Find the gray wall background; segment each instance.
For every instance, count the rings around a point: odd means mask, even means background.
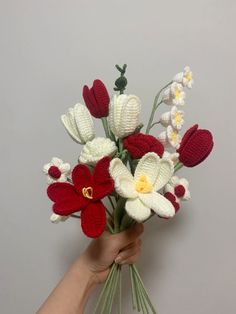
[[[169,222],[155,218],[147,224],[144,237],[143,253],[138,264],[153,301],[161,314],[223,314],[232,314],[236,312],[235,298],[236,282],[235,259],[236,255],[235,162],[236,153],[235,138],[235,26],[236,5],[234,0],[162,1],[60,1],[0,0],[0,108],[1,166],[0,271],[0,310],[1,314],[34,313],[73,261],[86,246],[88,241],[81,232],[79,222],[72,220],[60,225],[52,225],[49,220],[50,203],[45,194],[46,187],[45,178],[41,172],[42,166],[55,155],[75,165],[80,148],[69,139],[60,122],[60,115],[70,106],[82,100],[81,90],[84,83],[90,84],[94,78],[102,78],[112,92],[113,82],[117,75],[113,64],[128,62],[129,93],[137,94],[143,101],[142,120],[146,122],[155,93],[179,71],[186,65],[190,65],[194,71],[195,85],[187,97],[185,129],[197,121],[204,128],[208,128],[215,133],[215,149],[210,158],[198,168],[182,170],[182,174],[191,181],[192,200],[184,205],[178,215]],[[131,313],[128,295],[124,299],[124,313]],[[95,299],[91,299],[86,313],[90,313]],[[97,130],[102,131],[98,123]]]

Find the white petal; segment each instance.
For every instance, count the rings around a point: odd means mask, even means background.
[[[68,173],[69,172],[71,168],[69,163],[63,163],[59,168],[62,173]]]
[[[120,176],[122,177],[118,177],[115,181],[115,188],[117,193],[121,196],[125,198],[136,198],[138,195],[137,190],[136,192],[133,178],[128,177],[124,176]]]
[[[133,177],[129,170],[127,168],[119,158],[114,158],[110,163],[109,171],[112,178],[115,180],[120,177],[126,176],[128,179],[133,180]]]
[[[172,184],[174,186],[179,184],[179,177],[177,176],[172,176],[170,180],[170,184]]]
[[[71,137],[74,141],[81,144],[82,142],[79,136],[78,131],[73,120],[71,119],[75,119],[72,117],[72,113],[71,113],[69,118],[68,114],[65,114],[61,116],[61,120],[67,132]]]
[[[173,185],[172,185],[168,183],[168,185],[167,183],[164,187],[164,193],[168,192],[174,194],[174,189]]]
[[[171,112],[166,112],[162,114],[160,120],[160,122],[163,126],[167,126],[170,122]]]
[[[125,207],[126,211],[130,217],[137,221],[137,222],[141,222],[148,218],[150,216],[151,212],[150,208],[144,205],[139,198],[135,198],[137,199],[128,199],[126,202]]]
[[[151,192],[153,193],[145,194],[139,194],[139,196],[143,203],[148,207],[149,207],[155,212],[162,217],[167,217],[165,218],[173,217],[175,213],[175,211],[174,207],[171,202],[162,195],[156,192]]]
[[[168,132],[164,131],[160,133],[157,138],[159,139],[161,143],[165,146],[168,146],[169,144],[167,137],[167,133]]]
[[[74,107],[74,116],[76,124],[77,129],[79,134],[79,136],[83,141],[85,143],[92,140],[95,136],[95,134],[93,120],[87,107],[81,104],[76,104]]]
[[[50,216],[50,218],[51,222],[56,223],[62,222],[68,219],[70,217],[68,216],[64,216],[58,215],[54,213]]]
[[[172,176],[174,172],[174,167],[173,162],[169,159],[161,159],[160,162],[158,175],[154,185],[154,190],[157,191],[161,189],[164,185],[166,185]]]
[[[159,156],[155,153],[147,153],[141,158],[137,165],[134,176],[135,180],[135,181],[140,177],[143,175],[147,176],[149,182],[153,185],[154,185],[157,179],[158,174],[159,170],[159,166],[160,160]]]
[[[49,169],[52,165],[51,163],[47,163],[49,164],[45,164],[43,167],[43,171],[46,175],[47,174]]]
[[[61,167],[59,166],[63,164],[63,162],[60,158],[56,157],[53,157],[51,163],[56,166],[59,167]]]

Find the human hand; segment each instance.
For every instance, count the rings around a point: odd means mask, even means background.
[[[100,283],[106,280],[109,273],[109,269],[113,262],[121,264],[131,264],[135,263],[138,258],[141,251],[141,241],[140,236],[143,232],[144,228],[142,224],[137,224],[122,232],[116,234],[112,234],[106,231],[98,238],[92,241],[85,251],[80,257],[79,259],[89,270],[93,275],[93,279],[94,283]]]

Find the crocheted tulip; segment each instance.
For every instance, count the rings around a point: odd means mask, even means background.
[[[110,128],[114,135],[115,135],[119,138],[123,138],[131,134],[135,131],[139,124],[139,118],[141,109],[141,105],[140,100],[136,95],[130,95],[122,94],[120,95],[115,95],[111,101],[110,112],[108,120]]]
[[[184,135],[181,142],[180,146],[177,151],[179,154],[179,160],[187,167],[193,167],[199,164],[206,159],[212,150],[213,146],[214,146],[213,137],[210,131],[202,129],[198,129],[198,125],[197,124],[188,129],[187,131]]]
[[[114,179],[116,192],[121,196],[127,199],[125,206],[127,214],[135,220],[141,222],[147,219],[151,214],[151,209],[160,216],[168,218],[174,216],[175,210],[171,202],[164,197],[159,191],[163,188],[170,179],[174,170],[173,164],[170,160],[162,159],[155,153],[151,152],[144,155],[138,163],[134,175],[132,175],[128,169],[119,158],[115,158],[111,161],[109,170],[112,177]]]
[[[109,113],[109,106],[110,98],[107,90],[103,82],[102,81],[97,79],[98,80],[94,80],[92,88],[89,89],[89,87],[85,85],[83,88],[83,96],[85,103],[89,110],[92,115],[96,118],[98,118],[107,117]]]
[[[97,163],[92,174],[87,166],[79,164],[72,170],[72,184],[68,183],[53,183],[48,187],[47,192],[50,199],[54,202],[53,209],[54,213],[59,215],[66,216],[78,211],[81,211],[81,224],[83,232],[90,237],[95,238],[101,235],[105,228],[106,224],[106,210],[101,200],[103,198],[108,195],[113,191],[114,187],[113,181],[110,176],[108,169],[110,161],[110,157],[105,157]]]
[[[150,152],[154,152],[161,157],[163,157],[162,156],[164,152],[164,147],[161,142],[157,140],[154,136],[146,134],[141,133],[137,133],[129,136],[124,139],[123,142],[124,148],[127,149],[133,159],[138,159],[142,157],[147,153]]]
[[[61,115],[61,120],[67,132],[74,141],[80,144],[84,144],[88,141],[92,140],[95,136],[95,133],[93,121],[91,116],[86,106],[83,105],[78,103],[73,108],[69,108],[68,112],[65,114]]]

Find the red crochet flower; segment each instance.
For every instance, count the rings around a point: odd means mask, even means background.
[[[129,136],[124,139],[123,142],[124,148],[127,149],[130,154],[132,158],[137,159],[141,158],[144,155],[149,152],[154,152],[160,156],[161,158],[164,152],[164,147],[160,141],[154,137],[154,136],[141,133],[137,133]]]
[[[110,100],[109,95],[105,86],[102,81],[97,79],[98,80],[94,80],[92,88],[89,89],[89,87],[85,85],[83,88],[83,96],[85,103],[91,114],[92,115],[96,118],[98,118],[107,117],[109,113],[109,106]]]
[[[110,194],[114,188],[114,184],[109,174],[108,170],[110,161],[110,157],[105,157],[96,164],[93,174],[92,174],[87,166],[80,164],[75,167],[72,172],[72,178],[73,184],[62,182],[64,183],[59,182],[49,185],[47,192],[49,198],[54,202],[53,207],[53,211],[57,214],[66,216],[78,211],[81,211],[81,224],[83,232],[90,237],[95,238],[101,235],[105,228],[106,222],[106,214],[105,207],[102,202],[101,199]]]
[[[210,131],[201,129],[198,129],[198,125],[196,124],[186,131],[186,132],[183,137],[179,148],[177,151],[179,154],[179,160],[187,167],[193,167],[199,164],[206,159],[212,150],[213,146],[214,146],[213,137]]]

